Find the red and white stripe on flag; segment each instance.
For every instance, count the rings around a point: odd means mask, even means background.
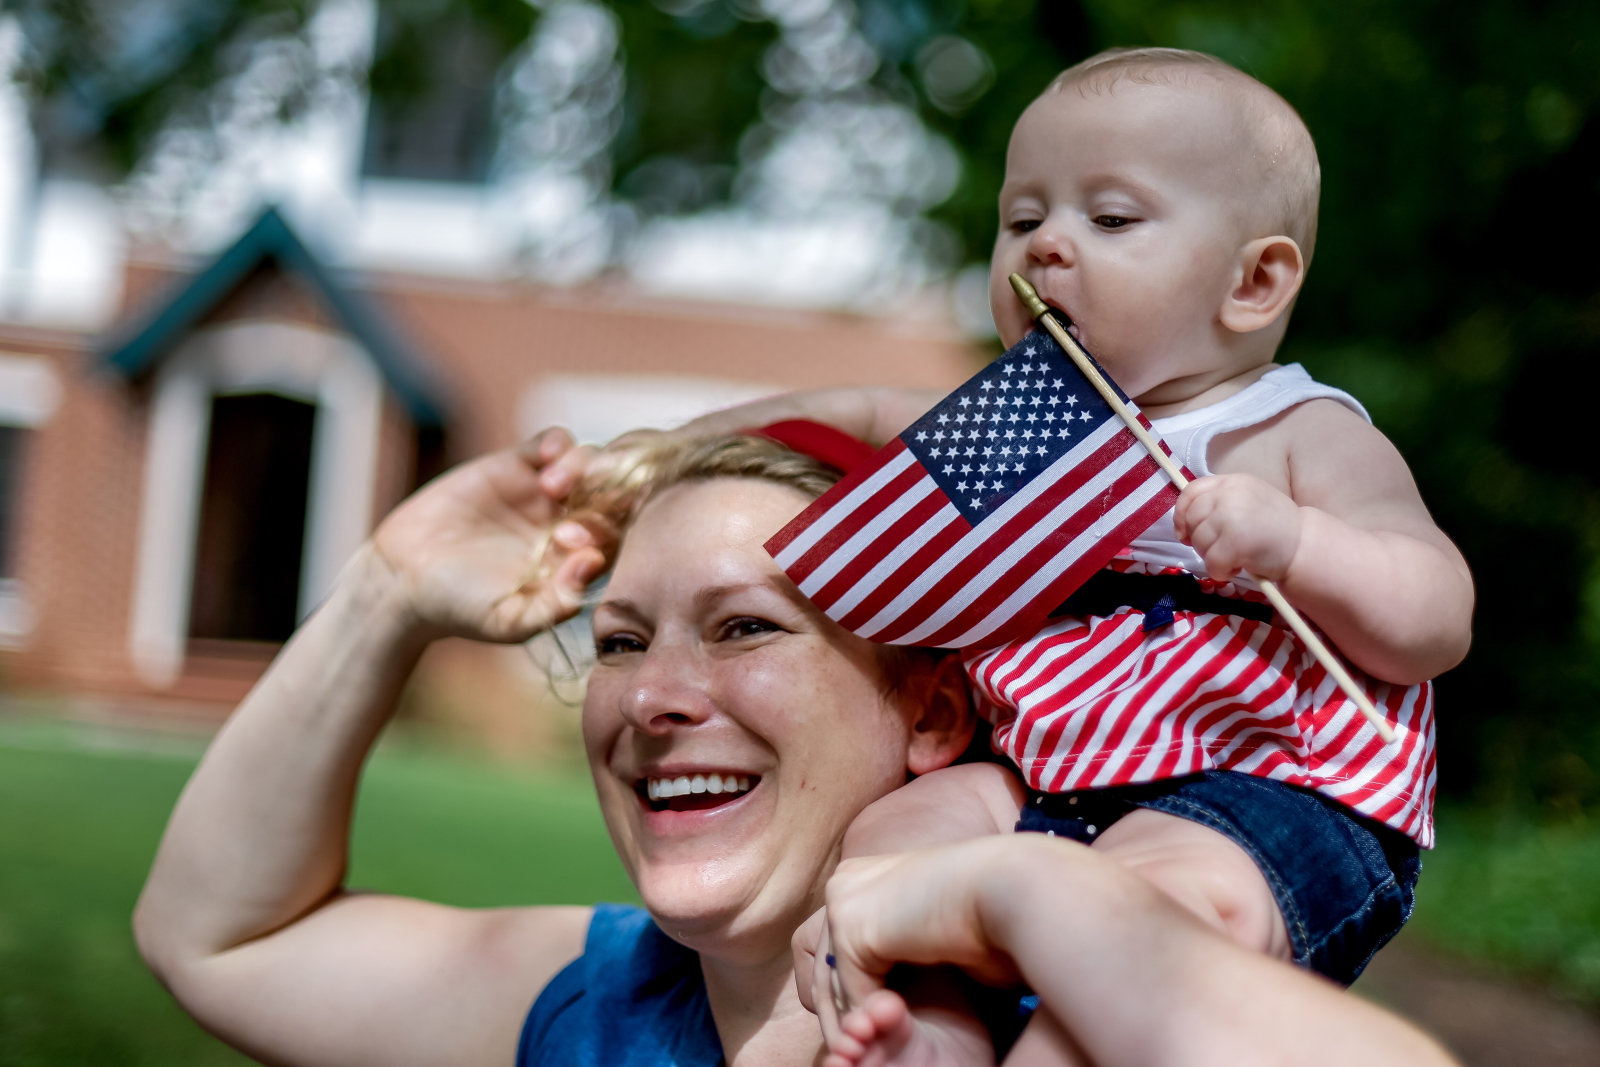
[[[1172,507],[1178,493],[1167,476],[1049,336],[1037,330],[944,400],[767,542],[766,548],[805,594],[825,613],[858,635],[883,643],[960,648],[990,647],[1032,632],[1080,585]]]

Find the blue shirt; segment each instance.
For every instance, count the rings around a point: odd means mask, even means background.
[[[537,998],[526,1020],[518,1047],[517,1067],[718,1067],[724,1062],[720,1041],[711,1015],[698,955],[664,935],[644,910],[636,907],[602,904],[594,908],[583,955],[558,974]]]
[[[709,1005],[698,955],[664,935],[642,908],[602,903],[594,908],[583,955],[558,974],[536,999],[524,1024],[517,1055],[517,1067],[722,1067],[725,1061]],[[963,981],[973,1008],[991,1030],[999,1063],[1026,1024],[1038,1000],[1017,990],[998,990]]]

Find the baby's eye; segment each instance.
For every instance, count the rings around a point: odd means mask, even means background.
[[[1039,228],[1043,220],[1035,219],[1021,219],[1011,223],[1010,228],[1014,233],[1023,234],[1029,233]]]
[[[644,641],[634,635],[625,633],[617,633],[596,638],[596,651],[598,656],[618,655],[645,651],[647,646]]]
[[[1130,218],[1116,215],[1102,214],[1094,218],[1095,224],[1101,228],[1113,230],[1123,228],[1127,226],[1135,220]]]
[[[782,628],[767,620],[749,616],[732,619],[723,624],[719,637],[724,640],[734,640],[755,636],[759,634],[779,631]]]

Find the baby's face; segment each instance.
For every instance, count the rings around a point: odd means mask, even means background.
[[[1033,326],[1007,281],[1012,272],[1022,273],[1048,302],[1071,317],[1074,332],[1130,396],[1137,398],[1164,383],[1217,370],[1220,305],[1236,283],[1233,274],[1247,239],[1241,193],[1253,185],[1244,178],[1249,147],[1237,109],[1223,92],[1202,88],[1179,88],[1125,82],[1097,91],[1070,86],[1037,100],[1020,118],[1011,140],[1000,203],[1001,225],[992,262],[991,299],[999,334],[1009,348]]]

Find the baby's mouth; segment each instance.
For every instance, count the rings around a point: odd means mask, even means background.
[[[1079,325],[1073,318],[1068,311],[1050,299],[1045,298],[1045,302],[1052,310],[1055,316],[1062,324],[1070,335],[1082,343],[1082,338]]]
[[[1082,343],[1082,337],[1079,325],[1067,312],[1051,305],[1054,309],[1057,317],[1063,324],[1067,332],[1076,340]]]
[[[641,777],[635,784],[635,791],[652,811],[694,811],[719,807],[739,799],[760,784],[760,776],[735,772],[713,772],[670,776]]]

